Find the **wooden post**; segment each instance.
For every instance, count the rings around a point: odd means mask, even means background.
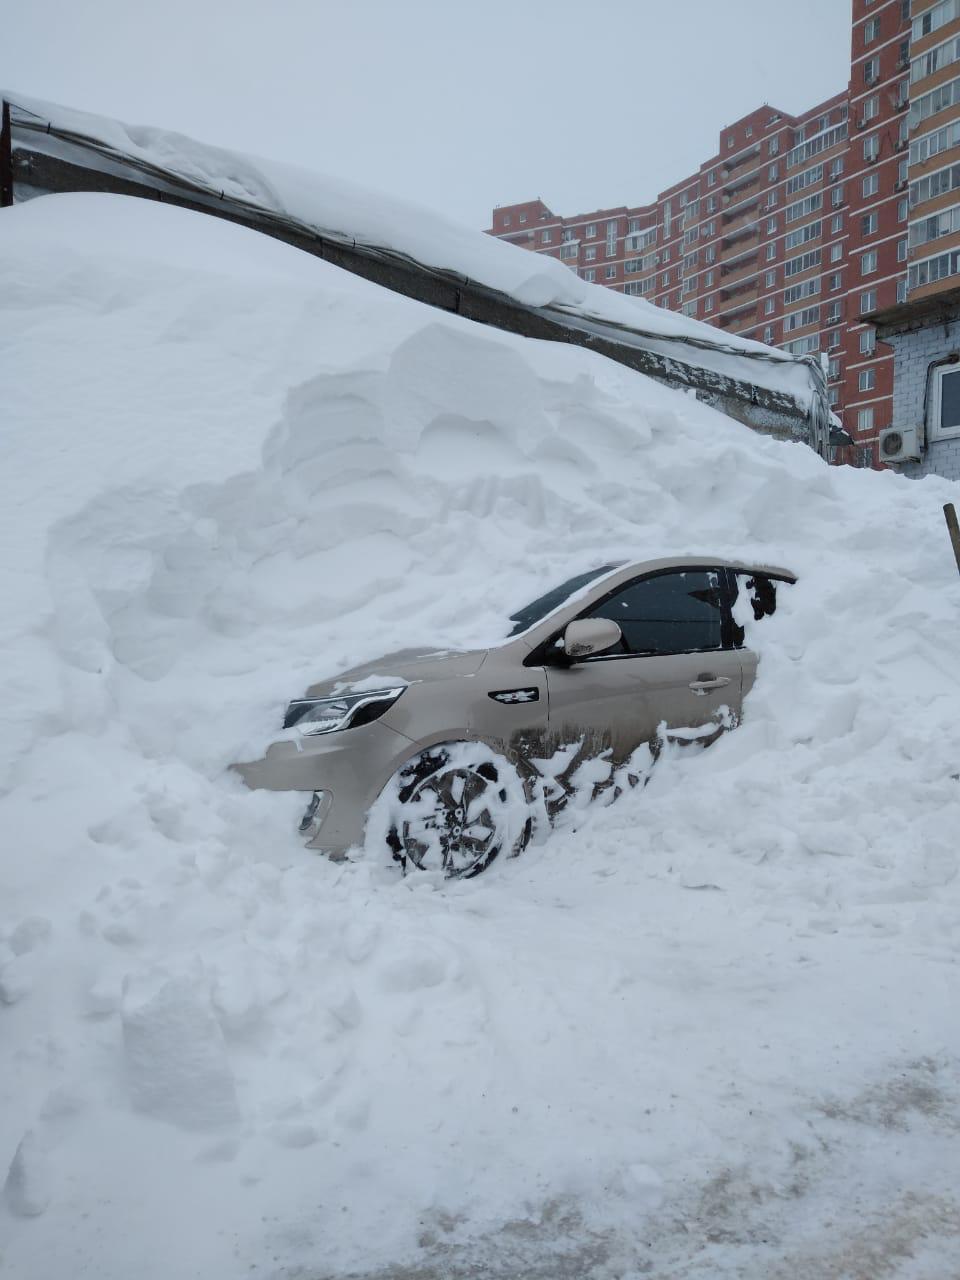
[[[13,202],[12,138],[10,114],[10,103],[3,99],[2,108],[2,124],[0,124],[0,208],[11,206]]]
[[[946,503],[943,509],[958,569],[960,573],[960,527],[955,507],[953,503]]]

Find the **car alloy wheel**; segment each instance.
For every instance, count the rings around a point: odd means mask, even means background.
[[[387,839],[399,862],[421,869],[441,869],[448,878],[470,878],[483,872],[503,851],[516,856],[530,839],[532,824],[523,785],[511,765],[478,744],[454,744],[425,752],[401,771],[397,778],[399,811]]]

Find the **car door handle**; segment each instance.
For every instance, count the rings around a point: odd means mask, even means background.
[[[703,694],[710,690],[728,686],[731,682],[729,677],[723,677],[705,676],[689,683],[689,688],[697,694]]]

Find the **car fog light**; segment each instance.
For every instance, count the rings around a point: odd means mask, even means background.
[[[301,835],[316,835],[329,809],[332,798],[330,792],[320,791],[314,791],[307,805],[299,824],[299,831]]]

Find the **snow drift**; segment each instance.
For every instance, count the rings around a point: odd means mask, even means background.
[[[958,1249],[958,1026],[956,1018],[960,724],[955,689],[960,592],[939,510],[956,486],[827,467],[804,446],[777,444],[593,354],[494,334],[392,295],[250,232],[182,211],[108,196],[48,197],[3,212],[0,242],[0,346],[4,391],[0,980],[0,1164],[3,1261],[12,1275],[233,1276],[252,1267],[276,1276],[447,1275],[871,1276],[943,1277]],[[301,850],[293,829],[298,797],[245,792],[224,766],[267,742],[286,702],[312,680],[405,646],[467,646],[504,633],[508,613],[548,585],[601,562],[656,554],[713,554],[786,564],[800,577],[757,637],[762,664],[740,728],[702,755],[665,757],[645,787],[466,885],[397,875],[370,852],[338,867]]]

